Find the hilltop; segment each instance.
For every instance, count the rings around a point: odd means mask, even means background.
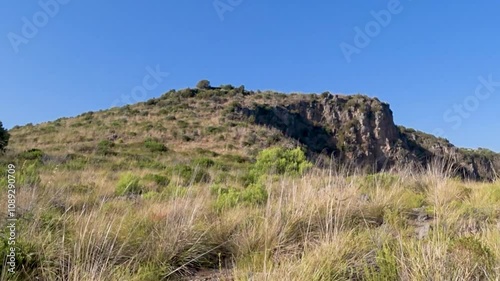
[[[19,152],[37,148],[50,157],[59,159],[62,163],[70,158],[89,157],[97,159],[105,157],[98,152],[108,146],[115,165],[131,163],[145,141],[150,140],[165,146],[173,153],[193,155],[192,151],[203,151],[231,157],[236,156],[252,160],[261,149],[274,146],[289,147],[301,146],[307,153],[308,157],[317,163],[327,163],[330,159],[354,169],[376,172],[409,165],[421,170],[433,161],[445,161],[458,177],[480,180],[493,180],[500,167],[500,155],[488,150],[471,150],[457,148],[447,140],[395,124],[390,106],[380,100],[362,95],[314,94],[286,94],[269,91],[247,91],[243,86],[237,87],[226,85],[215,87],[205,84],[193,89],[172,90],[157,98],[132,105],[95,112],[88,112],[74,118],[64,118],[35,126],[31,125],[13,128],[10,148]]]

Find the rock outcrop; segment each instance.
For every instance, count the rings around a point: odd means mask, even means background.
[[[312,99],[304,95],[300,98],[289,97],[277,104],[254,103],[248,106],[243,105],[236,108],[236,112],[253,119],[258,124],[273,127],[280,130],[285,135],[296,140],[302,144],[312,153],[321,153],[331,155],[356,166],[377,171],[388,169],[397,165],[406,165],[411,164],[425,167],[434,160],[443,160],[457,176],[474,179],[485,180],[492,180],[497,176],[495,171],[500,170],[500,155],[487,150],[481,151],[472,151],[456,148],[448,140],[396,125],[389,105],[376,99],[360,95],[347,96],[343,95],[333,95],[326,93],[320,96],[314,95]]]

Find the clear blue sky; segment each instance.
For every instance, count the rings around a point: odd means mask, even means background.
[[[134,1],[59,0],[45,9],[40,4],[51,0],[34,1],[3,1],[0,10],[0,119],[6,127],[47,121],[111,107],[117,99],[128,95],[148,77],[147,67],[169,73],[168,77],[161,76],[157,83],[149,78],[147,95],[135,95],[145,99],[156,97],[169,90],[194,86],[198,80],[207,78],[215,85],[225,84],[244,85],[249,89],[309,92],[361,93],[379,98],[391,104],[396,123],[432,133],[438,129],[456,145],[466,147],[486,147],[500,152],[500,39],[498,35],[500,3],[496,1],[446,1],[402,0],[398,3],[391,1],[317,1],[221,0],[216,2],[219,12],[214,7],[214,1],[166,1],[162,0]],[[370,33],[369,44],[355,39],[357,26],[361,31],[368,27]],[[348,62],[341,48],[341,44],[357,49]],[[371,11],[391,14],[391,20],[381,15],[377,24]],[[480,86],[479,76],[493,81],[488,87]]]

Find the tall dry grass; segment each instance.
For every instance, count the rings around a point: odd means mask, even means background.
[[[20,251],[24,254],[15,277],[3,272],[1,280],[185,280],[195,280],[196,276],[207,276],[217,280],[500,280],[500,182],[484,183],[466,182],[451,178],[450,170],[444,165],[435,162],[425,170],[402,169],[388,173],[376,175],[350,174],[347,169],[314,170],[299,178],[290,177],[268,178],[265,185],[269,197],[265,204],[242,204],[222,209],[214,208],[218,197],[209,191],[211,183],[192,184],[165,197],[125,197],[113,195],[115,176],[87,169],[78,176],[68,171],[58,171],[42,176],[41,183],[21,186],[19,192],[20,226],[18,236]],[[76,190],[74,186],[86,186],[85,190]]]

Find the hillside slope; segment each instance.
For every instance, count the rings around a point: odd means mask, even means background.
[[[484,280],[500,276],[500,182],[466,181],[451,177],[457,175],[477,179],[493,179],[499,155],[487,150],[471,151],[457,148],[443,139],[395,125],[389,105],[365,96],[280,94],[271,92],[249,92],[241,88],[225,87],[171,91],[158,98],[134,105],[87,113],[42,124],[13,128],[7,152],[0,156],[0,165],[8,169],[9,177],[0,177],[0,196],[11,204],[15,193],[16,234],[0,235],[0,255],[15,260],[17,270],[8,280],[127,280],[136,281],[181,280]],[[12,211],[0,207],[0,228],[10,230]],[[1,263],[0,280],[12,266]],[[15,258],[9,241],[16,236]],[[380,174],[365,174],[374,170],[391,170]]]
[[[487,150],[474,151],[457,148],[446,140],[394,124],[392,112],[388,104],[362,95],[302,94],[286,94],[271,92],[247,91],[242,87],[237,88],[227,85],[218,88],[172,90],[158,98],[133,105],[96,112],[89,112],[74,118],[65,118],[35,126],[29,125],[12,129],[11,150],[19,152],[36,148],[62,163],[70,158],[86,155],[97,155],[107,144],[112,151],[111,156],[129,164],[140,150],[141,144],[148,139],[166,145],[171,151],[190,154],[193,149],[209,151],[213,153],[251,158],[263,148],[278,145],[287,147],[302,146],[313,159],[333,157],[336,161],[361,169],[379,171],[410,164],[416,167],[424,167],[433,160],[445,159],[458,176],[481,180],[493,180],[500,167],[500,155]]]

